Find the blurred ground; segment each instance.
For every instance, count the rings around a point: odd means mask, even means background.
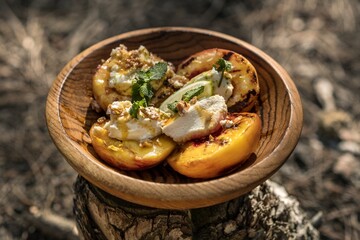
[[[111,36],[140,28],[160,26],[188,26],[212,29],[238,37],[262,49],[280,63],[290,73],[301,94],[304,110],[304,127],[300,141],[290,159],[272,179],[284,185],[289,192],[297,197],[305,211],[319,230],[323,239],[360,239],[360,122],[360,28],[360,2],[356,0],[316,0],[294,1],[283,0],[227,1],[194,0],[170,1],[141,0],[125,1],[90,1],[0,0],[0,201],[0,239],[53,239],[53,236],[47,235],[35,224],[33,216],[38,211],[49,210],[56,215],[72,220],[72,187],[76,174],[57,151],[48,135],[44,116],[46,96],[53,79],[65,64],[78,53],[92,44]]]

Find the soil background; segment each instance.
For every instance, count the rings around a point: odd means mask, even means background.
[[[45,105],[47,94],[53,80],[65,64],[81,51],[100,40],[135,29],[163,26],[188,26],[214,30],[235,36],[260,48],[276,60],[287,70],[297,86],[301,96],[304,110],[304,126],[299,143],[290,158],[271,179],[286,187],[287,191],[298,199],[302,207],[319,231],[322,239],[360,239],[360,103],[360,2],[356,0],[313,0],[295,1],[291,0],[213,1],[207,0],[157,1],[153,0],[113,1],[87,0],[72,1],[20,0],[0,0],[0,239],[65,239],[60,232],[48,232],[37,221],[36,215],[46,211],[66,222],[73,222],[72,203],[73,185],[77,174],[67,163],[53,144],[47,132],[45,117]]]

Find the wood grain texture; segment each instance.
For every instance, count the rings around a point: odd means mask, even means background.
[[[85,50],[69,62],[62,70],[54,82],[48,96],[46,110],[47,123],[50,134],[54,142],[69,163],[79,174],[98,187],[118,197],[134,203],[160,208],[183,209],[203,207],[212,205],[232,199],[246,193],[271,176],[284,163],[295,147],[301,132],[303,116],[301,102],[296,86],[283,68],[270,57],[258,49],[238,39],[219,33],[205,30],[190,28],[156,28],[136,31],[119,35],[103,41]],[[263,126],[260,144],[255,154],[242,166],[223,177],[210,180],[193,180],[182,176],[176,173],[167,166],[162,165],[142,172],[122,171],[113,168],[104,163],[96,154],[91,145],[88,133],[91,126],[100,115],[91,109],[92,94],[91,83],[94,72],[103,59],[107,59],[112,49],[116,47],[121,43],[126,45],[131,50],[143,45],[158,56],[177,65],[192,54],[205,49],[218,47],[235,51],[245,56],[255,67],[259,76],[260,88],[259,113],[261,117]]]
[[[208,207],[193,209],[178,210],[151,208],[131,203],[115,197],[95,187],[83,178],[79,176],[74,185],[75,190],[74,205],[74,213],[81,239],[141,239],[145,240],[162,239],[187,239],[216,240],[220,239],[233,240],[258,239],[319,239],[319,234],[300,207],[298,201],[287,194],[283,187],[269,180],[258,186],[248,193],[232,200]]]

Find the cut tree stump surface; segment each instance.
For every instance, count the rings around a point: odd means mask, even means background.
[[[257,187],[247,194],[227,202],[208,207],[188,210],[173,210],[152,208],[138,205],[117,198],[92,185],[79,175],[75,183],[74,211],[81,239],[202,239],[206,240],[219,239],[319,239],[318,231],[313,226],[301,209],[297,200],[287,194],[286,190],[281,186],[269,180]]]

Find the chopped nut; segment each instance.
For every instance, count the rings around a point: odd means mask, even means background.
[[[97,119],[97,123],[101,124],[102,123],[106,121],[106,117],[103,116]]]
[[[197,101],[197,97],[195,95],[189,102],[190,105],[194,105]]]
[[[230,128],[234,126],[234,122],[233,121],[228,119],[223,119],[225,120],[221,120],[220,123],[223,129],[225,129]]]
[[[154,143],[150,140],[144,140],[146,141],[141,141],[139,144],[139,146],[143,148],[147,147],[151,147],[153,144]]]
[[[226,145],[229,141],[228,139],[222,138],[223,139],[219,139],[220,145],[222,146]]]
[[[209,141],[212,142],[216,139],[210,134],[209,137]]]
[[[130,101],[117,101],[115,102],[114,102],[110,105],[109,105],[107,110],[107,114],[119,115],[121,117],[127,117],[129,114],[128,110],[131,106],[132,105]]]
[[[190,106],[187,102],[183,101],[179,101],[179,102],[176,106],[177,109],[180,116],[181,116],[188,110]]]
[[[144,118],[148,118],[152,120],[158,120],[160,118],[160,114],[159,110],[153,107],[148,107],[144,108],[141,108],[140,110],[143,115]]]
[[[184,86],[188,81],[188,80],[185,76],[181,76],[176,74],[175,75],[167,81],[176,89],[178,89]]]

